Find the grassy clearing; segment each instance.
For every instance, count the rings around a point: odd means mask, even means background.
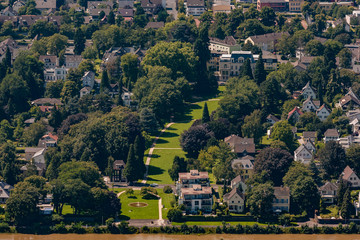
[[[188,225],[206,226],[222,226],[223,224],[224,223],[220,221],[212,222],[208,221],[210,222],[184,222]],[[231,226],[235,226],[239,224],[243,226],[252,226],[256,224],[260,226],[267,226],[267,224],[260,223],[256,222],[226,222],[226,224],[230,224]],[[181,223],[173,222],[172,225],[178,226],[183,224],[185,223]]]
[[[162,212],[163,219],[167,219],[167,213],[168,211],[171,207],[171,201],[176,199],[173,193],[168,194],[164,193],[162,189],[160,191],[158,188],[158,194],[162,199],[162,203],[163,207]]]
[[[121,214],[119,217],[121,220],[136,219],[158,219],[158,200],[148,200],[142,199],[139,189],[134,191],[134,196],[128,196],[125,194],[120,195],[120,200],[122,205]],[[129,206],[130,203],[134,203],[135,202],[140,202],[148,204],[146,207],[141,207],[141,208]]]
[[[63,215],[72,214],[74,213],[73,209],[70,205],[66,204],[64,204],[62,212]]]
[[[168,173],[168,169],[172,168],[172,163],[175,156],[184,157],[185,157],[185,155],[183,151],[179,149],[180,150],[166,149],[155,149],[152,156],[151,163],[149,167],[149,170],[148,179],[147,183],[170,184],[174,183],[173,182],[170,177]]]

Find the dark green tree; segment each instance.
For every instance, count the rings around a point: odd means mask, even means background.
[[[159,125],[152,110],[148,108],[143,108],[140,112],[140,123],[144,131],[145,131],[150,134],[155,134],[157,133],[159,129]]]
[[[205,102],[203,110],[202,118],[202,122],[203,124],[208,122],[210,121],[210,117],[208,109],[207,103]]]
[[[12,64],[12,55],[10,50],[8,46],[6,49],[5,56],[4,60],[3,60],[5,64],[6,68],[11,68]]]
[[[350,189],[348,188],[345,193],[344,198],[343,196],[343,201],[340,210],[340,216],[344,219],[349,219],[354,213],[354,206],[352,202],[350,193]]]
[[[243,77],[247,76],[251,79],[253,79],[252,69],[251,67],[251,63],[249,58],[247,58],[241,67],[240,74],[241,77]]]
[[[107,22],[110,24],[115,24],[115,15],[113,11],[110,11],[110,12],[107,18]]]
[[[181,172],[186,172],[187,166],[187,164],[184,158],[181,158],[177,156],[175,156],[173,160],[172,168],[169,169],[168,172],[172,180],[175,181],[177,180],[179,176],[177,175]]]
[[[138,168],[137,170],[135,155],[134,150],[134,146],[135,145],[131,144],[129,150],[125,168],[123,172],[124,176],[127,180],[127,181],[131,183],[137,180],[138,180]]]
[[[254,79],[256,83],[260,86],[260,84],[266,80],[266,72],[264,68],[264,65],[262,56],[262,52],[261,52],[257,61],[255,65],[254,74]]]
[[[269,183],[265,183],[263,184],[258,184],[253,187],[250,191],[247,198],[246,203],[247,208],[248,208],[253,216],[261,217],[265,217],[272,212],[272,204],[274,197],[274,190],[273,186]]]
[[[103,70],[100,86],[100,91],[103,92],[107,89],[109,89],[110,85],[108,74],[106,69],[104,69],[104,72]]]
[[[86,39],[84,34],[81,28],[77,28],[75,32],[74,39],[74,53],[78,55],[80,55],[85,49],[85,45]]]
[[[322,166],[324,178],[325,179],[329,180],[330,179],[338,178],[347,165],[347,161],[345,153],[345,151],[340,144],[334,141],[330,141],[325,144],[325,147],[321,148],[318,153],[318,157],[320,162]]]
[[[134,144],[134,148],[135,158],[136,163],[135,163],[138,174],[138,178],[141,179],[143,178],[146,171],[146,167],[144,161],[145,142],[145,141],[144,137],[140,134],[141,135],[136,136]]]

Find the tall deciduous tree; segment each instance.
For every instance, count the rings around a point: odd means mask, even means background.
[[[145,131],[150,134],[156,134],[159,129],[159,125],[154,114],[152,110],[148,108],[143,108],[140,112],[140,123],[144,131]]]
[[[338,178],[344,169],[346,167],[347,163],[345,152],[341,145],[339,143],[332,141],[325,143],[325,147],[321,148],[318,153],[318,157],[322,166],[324,178],[327,179],[331,179]]]
[[[107,89],[109,89],[110,85],[108,74],[106,69],[104,69],[104,72],[103,70],[100,86],[100,91],[103,92]]]
[[[297,142],[292,132],[292,128],[290,124],[286,121],[280,121],[276,123],[275,123],[271,134],[271,138],[272,138],[275,140],[279,140],[285,143],[291,152],[295,150],[298,146]]]
[[[272,204],[274,197],[274,190],[273,186],[269,183],[265,183],[263,184],[258,184],[253,187],[250,191],[247,198],[246,204],[250,211],[253,216],[262,217],[266,216],[271,213],[272,209]]]
[[[132,87],[136,82],[138,75],[139,70],[138,67],[138,60],[137,55],[129,53],[127,53],[121,57],[121,67],[124,74],[125,87],[129,88],[127,89],[132,89]]]
[[[200,150],[204,148],[207,144],[207,141],[215,135],[208,129],[208,128],[205,123],[205,125],[201,125],[193,126],[183,132],[180,137],[180,144],[182,148],[185,152],[187,152],[190,157],[197,157]]]
[[[264,148],[266,149],[261,150],[259,154],[255,157],[254,168],[255,173],[260,173],[266,170],[267,174],[267,178],[273,182],[276,187],[282,185],[282,180],[291,165],[293,161],[293,156],[288,152],[286,150],[269,148]]]
[[[242,130],[243,136],[251,138],[254,138],[254,142],[257,144],[259,144],[261,139],[263,135],[263,130],[261,122],[261,114],[260,110],[256,110],[248,116],[245,117],[244,122],[244,123],[241,128]]]
[[[186,172],[187,165],[184,158],[181,158],[177,156],[175,156],[173,160],[173,162],[172,166],[168,171],[169,174],[172,180],[175,181],[177,180],[179,176],[178,177],[179,172]]]

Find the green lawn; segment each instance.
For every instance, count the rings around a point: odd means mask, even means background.
[[[162,210],[163,219],[167,219],[167,213],[170,208],[171,208],[171,204],[170,204],[172,200],[176,200],[175,199],[174,193],[172,193],[168,194],[164,193],[162,189],[158,189],[158,194],[161,196],[162,200],[163,209]]]
[[[120,199],[122,206],[121,210],[122,212],[119,218],[123,220],[134,219],[158,219],[158,200],[147,200],[143,199],[140,195],[140,191],[138,190],[134,190],[135,194],[134,198],[130,197],[125,194],[120,195]],[[149,204],[147,205],[149,206],[139,208],[135,207],[129,206],[129,204],[135,202],[141,202]]]
[[[210,222],[184,222],[188,225],[206,226],[221,226],[224,224],[220,221],[212,222],[208,221]],[[226,222],[226,224],[231,224],[229,225],[235,226],[239,224],[245,226],[252,226],[256,224],[260,226],[266,226],[269,224],[265,224],[256,222]],[[185,223],[181,223],[173,222],[172,225],[181,225]]]
[[[69,214],[73,214],[73,212],[74,214],[73,209],[70,205],[64,204],[62,212],[63,215]]]
[[[173,159],[176,155],[180,157],[185,157],[185,153],[180,149],[156,149],[159,148],[181,148],[180,145],[179,138],[182,132],[188,129],[192,124],[193,120],[197,119],[201,119],[202,115],[202,110],[204,106],[205,101],[197,103],[189,104],[188,109],[186,113],[182,118],[175,121],[176,123],[171,126],[162,134],[158,140],[153,153],[149,168],[148,183],[169,184],[173,183],[168,173],[168,169],[171,168]],[[207,101],[208,108],[210,113],[215,110],[218,106],[219,101],[215,100],[216,101]],[[145,160],[146,162],[146,155]]]
[[[170,184],[174,183],[173,182],[170,177],[168,173],[168,169],[170,169],[172,165],[173,160],[175,156],[184,157],[185,157],[185,153],[181,150],[167,149],[155,149],[152,156],[148,174],[148,179],[147,183]]]

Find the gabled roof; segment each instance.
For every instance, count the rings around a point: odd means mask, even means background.
[[[205,5],[204,0],[188,0],[187,3],[187,7],[204,7]]]
[[[41,9],[45,9],[56,8],[56,0],[37,0],[35,1],[36,3],[36,7],[34,8]]]
[[[118,160],[114,161],[113,165],[113,169],[116,170],[120,170],[120,169],[125,167],[125,162],[122,160]]]
[[[40,98],[35,100],[34,99],[31,103],[36,105],[38,104],[42,104],[59,105],[63,105],[63,104],[60,99],[54,98]]]
[[[154,29],[158,29],[164,27],[165,23],[163,22],[148,22],[146,26],[145,25],[145,29],[151,29],[149,28]]]
[[[274,193],[275,197],[286,196],[290,196],[290,191],[289,187],[274,187]]]
[[[305,90],[306,89],[310,88],[315,92],[313,88],[311,86],[310,82],[306,82],[308,83],[302,88],[301,92],[302,94]]]
[[[233,189],[232,190],[232,191],[224,195],[223,198],[225,201],[230,199],[236,194],[244,200],[244,196],[242,192],[239,190],[241,189],[235,188]]]
[[[329,182],[326,182],[323,186],[319,187],[319,190],[322,191],[337,191],[338,189],[338,188],[337,184],[333,183],[328,181]]]
[[[337,129],[327,129],[325,133],[324,134],[325,137],[339,137],[339,133],[338,133]]]
[[[271,114],[269,114],[266,119],[269,120],[271,120],[275,122],[281,121],[273,115]]]
[[[224,40],[217,38],[213,37],[209,37],[210,43],[221,44],[230,46],[234,46],[238,44],[237,43],[234,37],[232,36],[226,36]]]
[[[316,132],[314,131],[304,131],[303,134],[303,138],[316,138]]]
[[[346,167],[342,173],[342,178],[345,180],[349,180],[350,176],[354,173],[356,175],[354,171],[348,166],[346,166]]]
[[[124,17],[134,17],[134,10],[132,9],[119,9],[118,11],[121,16]]]
[[[271,33],[260,35],[249,36],[250,39],[256,44],[262,44],[266,42],[275,41],[279,39],[284,35],[289,36],[289,33],[287,32],[282,32],[278,33]],[[281,1],[285,2],[282,0],[281,0]]]
[[[327,108],[325,104],[324,104],[315,112],[317,113],[324,109],[328,111],[330,113],[332,112]]]
[[[232,160],[232,163],[231,164],[233,169],[236,169],[239,164],[242,170],[243,169],[252,170],[254,167],[252,160],[246,159],[245,159],[239,158],[241,159],[236,159]]]
[[[300,115],[304,114],[303,113],[300,109],[300,107],[294,107],[294,109],[293,110],[289,112],[287,119],[291,119],[290,118],[294,113],[298,113]]]
[[[294,152],[295,155],[299,154],[302,150],[304,150],[310,153],[311,154],[313,153],[303,144],[301,144]]]
[[[314,142],[309,139],[308,139],[306,140],[304,145],[306,146],[308,143],[311,144],[314,149],[316,149],[315,144],[313,143]],[[311,150],[310,148],[309,150]],[[307,148],[308,148],[308,147],[307,146]]]
[[[238,176],[234,178],[231,182],[231,185],[234,185],[240,182],[244,182],[243,181],[240,175],[238,175]]]

